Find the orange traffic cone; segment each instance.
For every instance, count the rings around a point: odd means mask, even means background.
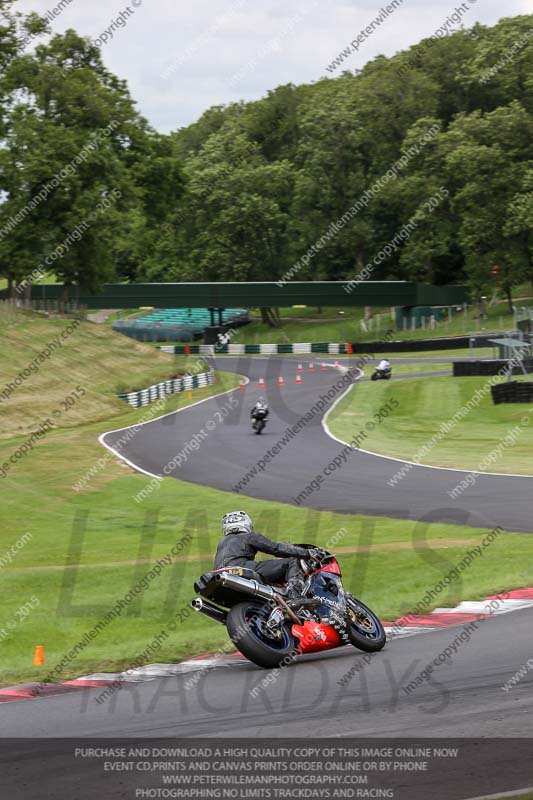
[[[265,386],[265,382],[263,377],[260,377],[259,382],[259,388],[264,388]]]
[[[285,386],[283,376],[280,375],[278,379],[278,386]]]
[[[36,646],[35,651],[34,658],[33,662],[34,666],[41,666],[45,664],[44,646],[40,645],[41,646]]]
[[[339,369],[339,364],[337,360],[335,360],[334,364],[334,368]]]
[[[324,371],[328,370],[327,369],[327,364],[326,366],[325,362],[322,362],[321,366],[321,370]]]
[[[239,385],[239,389],[242,390],[246,389],[245,388],[245,382],[242,380],[241,380]]]
[[[302,364],[298,364],[297,371],[297,373],[301,373],[303,372],[303,368]]]
[[[315,370],[314,362],[313,364],[312,361],[309,365],[309,372],[314,372]]]
[[[302,385],[302,378],[300,374],[297,374],[296,379],[296,384]]]

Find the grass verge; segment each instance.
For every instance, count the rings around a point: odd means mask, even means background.
[[[88,422],[109,419],[122,413],[124,403],[115,396],[121,392],[144,388],[198,363],[198,367],[193,371],[202,371],[198,357],[189,360],[157,351],[153,348],[111,332],[103,326],[71,319],[47,319],[31,314],[16,314],[8,323],[0,318],[3,345],[0,361],[0,439],[24,435],[34,430],[45,419],[53,416],[54,426],[60,428],[71,427]],[[75,398],[74,404],[64,407],[65,398],[71,395]]]
[[[130,376],[129,367],[137,369],[139,380],[147,381],[154,363],[152,348],[140,348],[150,355],[144,371],[125,350],[114,366],[114,374],[101,374],[98,394],[104,407],[86,413],[84,422],[52,430],[0,481],[2,524],[0,535],[0,572],[3,594],[0,622],[0,686],[26,680],[42,680],[77,642],[142,580],[145,588],[61,673],[62,680],[96,671],[113,671],[130,666],[172,619],[180,622],[147,661],[173,661],[228,645],[226,630],[188,610],[195,577],[210,567],[219,537],[220,515],[236,505],[234,495],[167,478],[142,504],[134,500],[149,479],[113,457],[101,461],[106,452],[98,443],[99,433],[132,424],[144,419],[151,408],[132,410],[111,395],[119,373]],[[346,586],[361,595],[385,619],[407,611],[486,535],[486,531],[449,525],[422,525],[409,521],[325,513],[243,497],[239,501],[253,517],[257,528],[273,538],[315,542],[327,546],[332,536],[342,557]],[[439,604],[456,603],[463,598],[478,598],[507,588],[532,585],[531,539],[527,535],[503,533],[439,599]],[[54,392],[64,389],[73,364],[49,360],[40,372],[38,392],[49,391],[46,402],[54,402]],[[237,377],[220,372],[217,385],[194,391],[192,400],[185,393],[168,397],[164,411],[174,410],[237,385]],[[18,362],[5,349],[0,356],[2,369],[21,368],[34,351],[33,329],[27,353],[21,335]],[[165,558],[177,541],[187,541],[179,555],[152,581],[145,580],[155,561]],[[11,430],[0,444],[0,464],[20,442]],[[34,646],[43,644],[47,661],[45,668],[32,667]],[[91,356],[82,337],[77,358],[80,365],[90,364]],[[77,482],[95,464],[97,468],[82,490],[76,491]],[[45,342],[57,323],[45,323],[52,326],[41,332]],[[123,339],[127,347],[139,352],[134,342]],[[383,391],[382,383],[371,387]],[[100,356],[108,358],[104,346]]]
[[[338,405],[327,420],[331,431],[342,440],[349,441],[353,430],[361,427],[388,403],[397,406],[382,423],[371,431],[365,441],[364,449],[381,454],[412,461],[419,450],[430,442],[442,424],[449,424],[458,410],[464,408],[478,390],[485,386],[488,379],[483,377],[459,378],[444,376],[418,380],[364,383],[353,389]],[[422,462],[436,466],[473,470],[479,469],[480,462],[500,445],[518,427],[514,443],[501,448],[489,471],[530,475],[533,471],[531,455],[533,444],[533,418],[526,404],[508,404],[494,405],[489,391],[464,417],[453,424],[451,430],[432,446]]]
[[[164,558],[177,541],[188,539],[180,555],[110,624],[95,638],[59,676],[63,679],[97,671],[115,671],[130,665],[178,614],[179,625],[146,660],[166,662],[228,645],[226,629],[189,611],[195,577],[210,567],[220,534],[220,515],[235,506],[234,495],[171,479],[162,480],[160,488],[140,505],[133,500],[149,479],[112,459],[81,493],[72,492],[73,481],[103,454],[96,437],[106,426],[97,424],[52,433],[20,465],[20,472],[3,485],[1,557],[26,533],[32,536],[1,571],[4,598],[0,628],[9,631],[1,642],[0,686],[25,680],[41,680],[63,657],[122,598],[150,572],[153,563]],[[456,564],[487,535],[485,531],[448,525],[423,525],[408,521],[318,512],[243,497],[239,502],[254,517],[257,528],[274,538],[316,542],[325,546],[335,536],[347,586],[357,592],[385,619],[408,611]],[[533,580],[532,540],[527,535],[503,533],[449,590],[439,597],[438,605],[454,604],[465,598],[478,598],[507,588],[530,585]],[[43,644],[48,664],[43,668],[32,667],[34,646]],[[134,423],[141,413],[128,410],[113,426]],[[177,395],[172,403],[188,401]]]

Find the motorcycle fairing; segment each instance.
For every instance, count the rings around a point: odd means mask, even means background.
[[[315,612],[319,617],[321,623],[328,626],[332,623],[342,624],[346,616],[346,603],[345,592],[340,577],[336,574],[330,571],[319,570],[309,577],[304,588],[304,595],[320,601],[320,604]]]
[[[331,625],[307,620],[303,625],[292,625],[292,634],[299,640],[299,652],[303,654],[317,652],[330,649],[338,646],[342,643],[341,638],[337,632]]]

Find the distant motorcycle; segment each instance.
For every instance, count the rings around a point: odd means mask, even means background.
[[[263,431],[266,425],[266,419],[268,415],[268,409],[264,408],[265,409],[257,409],[254,413],[252,424],[252,428],[258,436]]]
[[[390,367],[389,368],[383,369],[376,368],[376,369],[371,378],[372,381],[381,380],[390,380],[392,375],[392,371]]]
[[[264,584],[256,572],[242,567],[228,567],[203,574],[193,586],[200,596],[193,599],[192,606],[196,611],[226,626],[230,638],[242,654],[249,660],[261,667],[271,669],[291,662],[295,655],[329,650],[348,644],[367,652],[378,652],[386,644],[386,633],[380,620],[372,610],[343,588],[340,566],[334,554],[323,550],[318,558],[301,559],[305,580],[302,597],[298,599],[287,599],[284,587]],[[344,637],[339,632],[339,628],[345,632]],[[311,548],[308,544],[298,546]]]

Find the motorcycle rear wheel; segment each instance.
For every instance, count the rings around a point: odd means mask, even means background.
[[[244,656],[251,661],[261,667],[269,669],[291,664],[297,648],[289,623],[284,623],[280,628],[280,637],[276,638],[270,635],[265,628],[265,624],[270,614],[270,608],[263,603],[251,599],[240,603],[230,609],[228,614],[226,624],[230,638]]]
[[[348,611],[347,620],[348,624],[347,628],[348,636],[352,645],[357,648],[366,652],[376,652],[380,650],[385,646],[386,640],[386,634],[381,622],[371,609],[356,598],[348,595],[347,600]]]

